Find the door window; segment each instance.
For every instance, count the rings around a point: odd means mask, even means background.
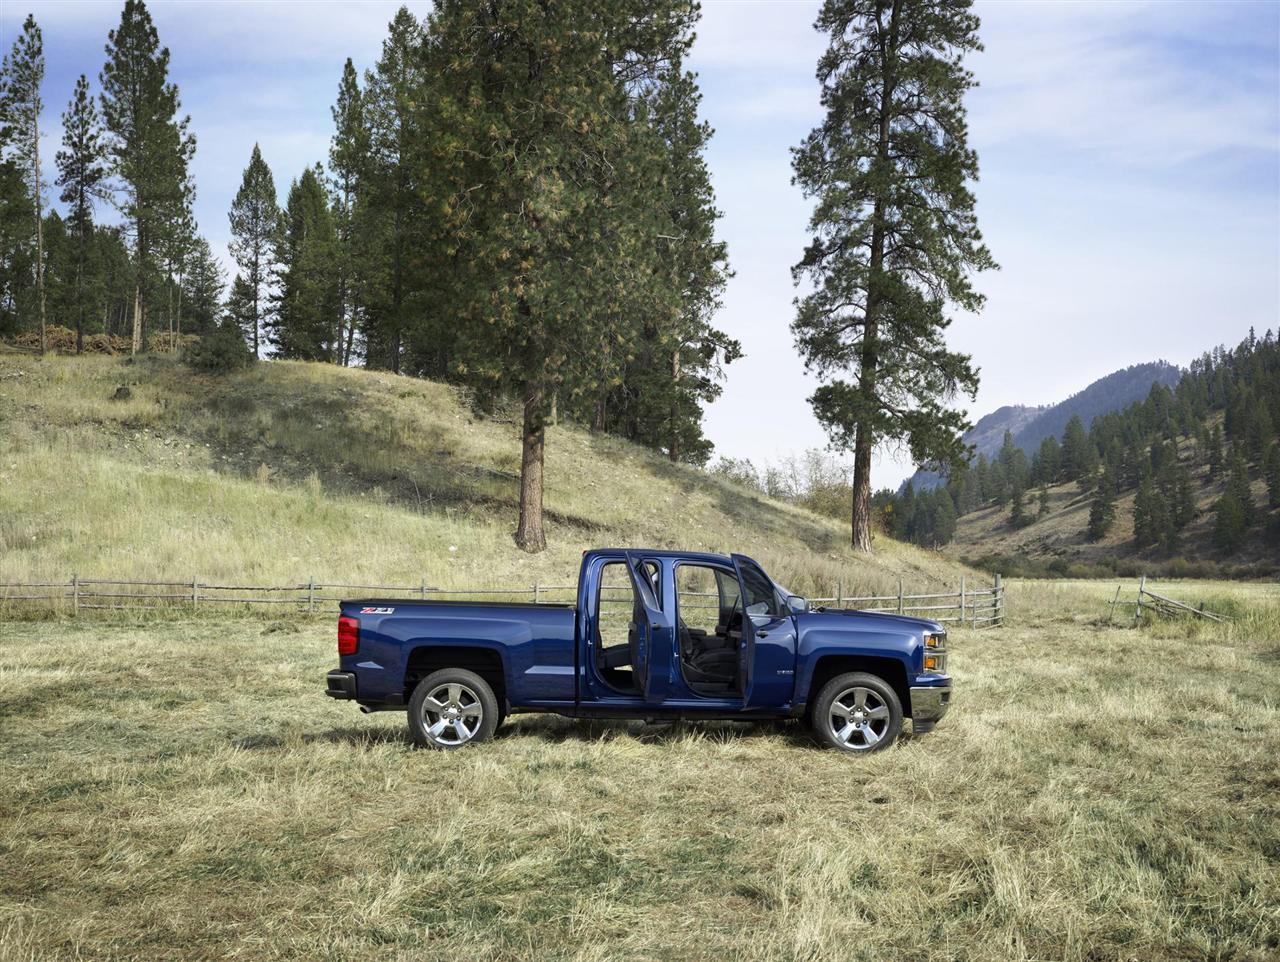
[[[757,566],[746,563],[739,564],[743,584],[745,608],[748,615],[757,616],[776,617],[782,614],[777,594],[772,583]]]

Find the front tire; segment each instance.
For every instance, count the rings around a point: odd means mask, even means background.
[[[882,750],[894,744],[902,730],[903,712],[899,697],[892,687],[880,677],[868,673],[855,672],[839,675],[824,685],[813,705],[812,714],[813,732],[824,746],[847,752],[864,754]]]
[[[499,721],[499,708],[492,688],[481,676],[463,669],[445,668],[432,673],[420,681],[413,691],[408,707],[408,725],[415,743],[421,747],[450,750],[491,739]]]

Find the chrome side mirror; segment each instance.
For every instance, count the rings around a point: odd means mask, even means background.
[[[805,598],[795,595],[791,595],[787,597],[786,602],[791,614],[802,614],[809,612],[809,603]]]

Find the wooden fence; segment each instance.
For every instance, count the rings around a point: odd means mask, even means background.
[[[1135,628],[1141,621],[1145,611],[1164,616],[1184,615],[1189,614],[1193,616],[1216,622],[1225,622],[1230,620],[1227,616],[1206,610],[1203,603],[1197,607],[1172,599],[1152,591],[1147,586],[1146,576],[1142,575],[1135,601],[1121,601],[1122,586],[1118,586],[1115,597],[1109,605],[1108,624],[1112,624],[1117,607],[1134,606],[1133,624]]]
[[[340,601],[369,593],[412,600],[505,600],[541,603],[573,603],[576,598],[577,585],[535,584],[524,586],[463,589],[432,586],[425,579],[415,586],[309,582],[272,586],[205,583],[198,578],[182,581],[149,581],[72,577],[64,582],[0,582],[0,606],[46,607],[69,610],[73,614],[90,610],[199,610],[217,606],[288,606],[294,610],[316,612],[336,611]],[[1004,614],[1004,591],[999,574],[990,588],[971,588],[963,577],[958,592],[919,594],[907,593],[900,579],[896,594],[873,596],[845,596],[839,583],[830,596],[809,598],[810,604],[921,616],[942,623],[960,624],[980,629],[1002,625]]]

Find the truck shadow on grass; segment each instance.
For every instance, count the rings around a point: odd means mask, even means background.
[[[816,751],[821,749],[808,729],[795,722],[744,722],[726,721],[649,723],[637,720],[570,719],[552,715],[531,715],[506,722],[493,736],[496,743],[514,743],[524,739],[553,744],[610,742],[629,740],[648,745],[665,745],[683,742],[705,742],[711,745],[749,744],[774,737],[789,747]],[[414,748],[414,743],[403,725],[372,728],[347,726],[289,736],[273,734],[254,735],[233,739],[234,748],[253,751],[283,750],[297,744],[338,744],[363,748],[392,745]],[[909,744],[913,736],[908,730],[900,735],[898,744]]]

